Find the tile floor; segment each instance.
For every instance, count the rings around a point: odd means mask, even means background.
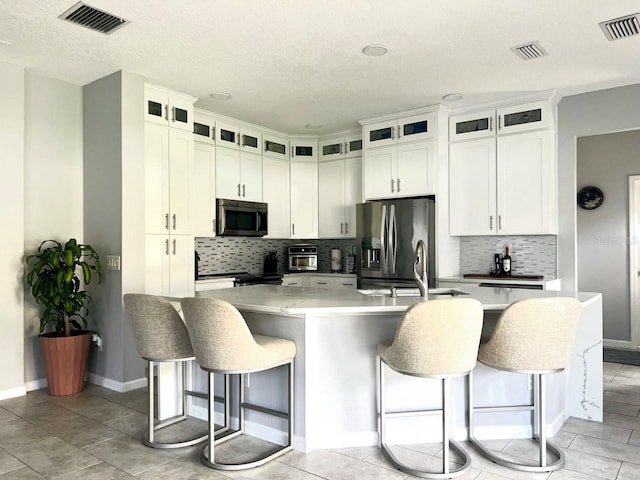
[[[121,394],[89,383],[83,393],[68,397],[50,397],[43,391],[30,392],[27,396],[0,402],[0,480],[56,478],[68,480],[115,479],[175,480],[218,479],[334,480],[401,479],[412,478],[392,467],[376,447],[315,451],[309,454],[291,452],[262,467],[242,472],[217,472],[204,467],[198,461],[200,447],[169,451],[146,448],[139,440],[145,423],[146,392],[139,390]],[[464,445],[472,456],[472,469],[461,479],[468,480],[531,479],[568,480],[640,480],[640,367],[613,363],[604,363],[604,424],[569,418],[554,440],[566,452],[567,462],[565,468],[550,474],[533,474],[512,471],[483,459],[468,444]],[[408,461],[438,466],[439,447],[431,444],[395,447],[398,456]],[[491,441],[490,447],[511,456],[535,458],[535,446],[528,440],[500,441]],[[221,445],[217,453],[223,456],[243,454],[259,441],[240,438]],[[202,429],[204,422],[188,420],[179,433]]]

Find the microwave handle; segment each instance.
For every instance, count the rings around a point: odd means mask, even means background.
[[[218,222],[219,231],[216,233],[221,235],[225,233],[224,230],[226,223],[226,213],[225,208],[221,206],[219,209],[218,214],[218,218],[219,224]]]
[[[257,212],[255,213],[256,217],[256,231],[259,231],[261,227],[261,216],[259,212]]]

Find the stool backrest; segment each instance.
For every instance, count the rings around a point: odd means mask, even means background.
[[[231,304],[221,300],[210,298],[183,298],[181,303],[197,362],[203,369],[219,371],[231,371],[242,369],[253,356],[261,356],[260,349],[240,312]]]
[[[137,350],[142,358],[153,361],[172,360],[190,358],[194,356],[186,327],[175,308],[164,298],[157,296],[145,294],[132,294],[124,294],[123,300],[132,329]]]
[[[498,319],[493,333],[489,341],[482,346],[479,358],[482,362],[505,369],[520,371],[551,371],[563,369],[568,365],[581,313],[581,304],[574,298],[560,297],[521,300],[514,303],[504,310]]]
[[[418,302],[406,310],[397,329],[392,345],[388,348],[385,355],[388,365],[401,372],[415,375],[434,376],[461,375],[473,370],[476,362],[483,321],[483,309],[481,303],[474,299],[456,298]]]

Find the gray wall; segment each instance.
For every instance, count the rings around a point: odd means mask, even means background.
[[[599,291],[603,293],[603,322],[604,338],[626,341],[631,341],[630,320],[629,265],[629,221],[628,217],[629,195],[628,176],[640,174],[640,130],[627,132],[579,138],[577,144],[577,186],[578,190],[584,186],[593,185],[598,187],[605,193],[605,200],[601,207],[594,210],[577,209],[577,240],[578,282],[582,291]]]
[[[143,272],[144,246],[144,216],[143,177],[139,177],[144,164],[143,106],[143,82],[141,78],[121,72],[117,72],[83,87],[84,115],[84,221],[85,242],[92,244],[100,254],[105,264],[107,255],[118,255],[122,257],[122,271],[104,270],[103,284],[90,286],[94,301],[92,308],[97,329],[103,337],[103,351],[94,350],[89,370],[96,374],[120,383],[144,377],[144,366],[135,349],[123,310],[122,299],[124,286],[140,291],[144,288]],[[127,250],[123,252],[123,237],[128,241]]]
[[[559,221],[558,250],[558,274],[563,280],[563,287],[567,290],[585,290],[578,282],[577,239],[576,229],[577,221],[576,189],[577,139],[581,137],[631,130],[640,129],[640,84],[565,97],[558,104],[558,204]]]

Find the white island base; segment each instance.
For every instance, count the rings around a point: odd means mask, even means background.
[[[393,337],[403,311],[421,298],[397,298],[364,296],[356,291],[336,291],[308,288],[260,285],[224,290],[201,292],[196,295],[223,299],[233,304],[241,311],[253,333],[290,339],[296,343],[295,376],[294,449],[305,452],[319,449],[377,445],[376,358],[378,342]],[[464,291],[485,306],[485,333],[489,334],[500,310],[520,299],[545,296],[573,296],[582,302],[583,310],[569,368],[564,372],[547,376],[547,431],[554,436],[569,416],[602,422],[602,303],[600,294],[464,287]],[[491,406],[525,404],[531,401],[532,391],[529,376],[493,370],[479,363],[474,371],[476,406]],[[387,369],[387,410],[421,409],[440,406],[440,381],[403,376]],[[531,435],[531,414],[526,412],[476,414],[476,437],[480,439],[505,438],[524,438]],[[387,436],[389,444],[433,442],[441,440],[441,422],[439,416],[393,418],[387,422]],[[249,375],[246,401],[286,411],[286,373],[282,370]],[[246,425],[247,434],[282,444],[286,437],[286,425],[283,420],[248,411]],[[467,385],[463,378],[452,379],[452,428],[454,439],[467,440]],[[161,419],[170,415],[179,399],[160,397]],[[206,387],[206,376],[200,369],[194,369],[194,387],[203,391]],[[191,413],[206,420],[206,405],[195,398]],[[171,385],[175,379],[169,367],[161,376],[161,384]]]

